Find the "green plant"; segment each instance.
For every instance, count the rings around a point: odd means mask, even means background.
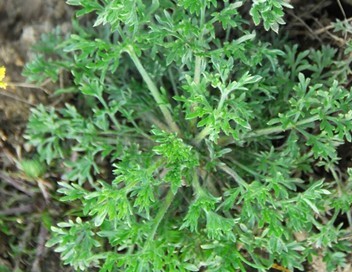
[[[24,73],[31,81],[58,80],[58,73],[69,73],[73,84],[56,93],[74,93],[80,101],[77,105],[67,104],[62,108],[38,106],[32,113],[26,135],[28,142],[37,148],[40,160],[45,161],[53,171],[63,171],[58,191],[62,194],[61,201],[73,204],[69,220],[51,228],[54,234],[47,246],[55,246],[65,264],[71,264],[77,271],[96,267],[103,271],[249,271],[250,267],[264,272],[277,263],[289,269],[303,269],[303,263],[310,260],[318,249],[337,265],[344,266],[350,241],[345,238],[348,230],[336,221],[338,215],[346,215],[351,225],[349,210],[352,200],[348,175],[339,171],[337,147],[346,141],[351,141],[352,115],[350,108],[352,97],[346,86],[349,67],[344,60],[337,60],[337,50],[328,46],[302,51],[282,38],[273,38],[271,45],[269,36],[254,27],[262,22],[266,30],[278,31],[280,24],[284,24],[283,9],[291,6],[282,0],[226,1],[207,0],[151,1],[131,0],[68,0],[69,4],[78,6],[77,16],[93,13],[97,16],[93,28],[83,20],[74,22],[74,34],[65,38],[59,31],[44,37],[44,42],[38,45],[38,58],[28,64]],[[317,169],[325,172],[327,177],[317,175]],[[302,239],[296,237],[304,232]]]

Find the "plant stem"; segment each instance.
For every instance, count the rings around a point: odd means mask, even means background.
[[[198,56],[196,56],[195,60],[195,64],[194,79],[194,83],[198,85],[200,82],[201,71],[202,57]]]
[[[199,85],[200,82],[201,72],[202,57],[198,56],[196,56],[195,61],[195,65],[194,78],[193,80],[196,85]],[[197,118],[190,120],[191,127],[195,132],[196,128]],[[197,103],[193,103],[190,108],[191,112],[193,112],[197,105]]]
[[[179,94],[176,83],[175,82],[174,76],[172,72],[170,66],[168,69],[168,73],[171,83],[174,93],[177,96],[179,96]]]
[[[97,97],[99,101],[103,106],[106,110],[108,114],[108,115],[114,124],[117,129],[121,128],[119,123],[114,115],[110,113],[109,109],[110,109],[108,105],[104,99],[100,96],[95,96]]]
[[[132,46],[128,46],[127,52],[131,58],[137,69],[141,75],[143,79],[147,85],[154,99],[158,105],[161,111],[164,116],[167,123],[172,131],[178,133],[176,134],[180,134],[180,130],[177,125],[174,121],[171,114],[166,106],[158,89],[141,63]]]
[[[238,161],[231,158],[230,161],[235,164],[239,167],[241,168],[252,175],[256,177],[263,178],[264,178],[264,177],[248,167],[238,162]]]
[[[201,186],[199,182],[199,177],[197,171],[194,171],[193,176],[192,182],[192,186],[194,190],[194,192],[198,193],[201,189]]]
[[[148,242],[150,242],[155,239],[154,238],[156,234],[156,232],[168,209],[169,208],[177,193],[177,192],[174,194],[171,188],[170,188],[165,198],[164,202],[162,206],[158,212],[154,220],[154,226],[149,236]]]
[[[198,146],[203,139],[207,136],[208,136],[211,131],[211,127],[210,126],[206,126],[198,135],[197,134],[194,141],[195,145],[197,145]]]
[[[255,137],[273,134],[276,133],[278,133],[295,128],[295,127],[307,124],[312,123],[319,120],[321,118],[317,115],[314,115],[314,116],[304,119],[300,121],[295,124],[291,124],[286,127],[285,129],[280,126],[281,125],[278,126],[262,129],[257,130],[250,133],[245,136],[246,138],[249,137]]]
[[[165,131],[169,131],[168,132],[171,130],[167,127],[167,125],[162,122],[153,115],[150,113],[145,113],[144,117],[145,117],[147,121],[159,128]]]
[[[231,27],[227,27],[226,32],[225,41],[228,42],[230,37]],[[228,9],[229,4],[228,0],[227,2],[226,0],[224,4],[226,9],[227,7]]]
[[[198,146],[203,139],[211,132],[211,128],[208,126],[207,125],[195,138],[195,144]],[[220,111],[223,106],[224,103],[229,93],[228,91],[224,91],[226,92],[222,92],[221,96],[217,109],[217,111]]]
[[[319,115],[315,115],[308,118],[304,119],[300,121],[295,124],[291,124],[284,128],[281,125],[268,128],[256,130],[244,135],[243,138],[250,138],[268,135],[282,132],[288,130],[294,129],[296,127],[315,122],[316,121],[320,120],[320,119]],[[195,138],[195,144],[197,145],[211,132],[211,128],[207,125]],[[226,145],[234,143],[234,141],[232,138],[230,141],[226,141]]]
[[[222,162],[218,165],[217,166],[218,168],[226,173],[232,177],[238,184],[239,185],[243,186],[244,188],[248,188],[248,184],[239,176],[237,172],[226,165],[226,164]]]
[[[193,80],[196,85],[199,85],[200,83],[201,75],[201,71],[203,59],[201,56],[196,56],[195,59],[195,63],[194,76]],[[201,32],[199,39],[201,42],[203,39],[204,34],[205,14],[206,8],[206,4],[203,0],[202,4],[203,6],[201,10],[199,28],[200,26]],[[197,118],[190,120],[192,130],[196,128]],[[197,106],[197,103],[193,103],[191,106],[191,112],[193,112],[195,107]]]
[[[227,99],[229,92],[227,91],[223,91],[225,92],[222,92],[221,96],[217,109],[218,111],[222,109],[220,108],[222,108],[224,104],[226,99]]]

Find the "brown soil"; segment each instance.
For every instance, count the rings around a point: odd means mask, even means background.
[[[23,130],[27,121],[31,106],[48,102],[48,95],[45,91],[30,84],[25,83],[25,79],[21,74],[26,62],[32,58],[31,47],[39,39],[41,34],[48,32],[57,27],[64,29],[68,28],[70,24],[72,12],[68,7],[63,0],[14,0],[10,1],[4,0],[0,0],[0,66],[6,66],[6,79],[10,83],[7,89],[0,91],[0,148],[4,148],[12,155],[16,157],[21,156],[23,144]]]
[[[30,48],[40,38],[41,34],[48,32],[55,28],[59,27],[64,30],[70,27],[72,11],[63,0],[0,0],[0,66],[6,66],[6,80],[9,84],[6,90],[0,89],[0,199],[9,201],[0,201],[0,271],[31,271],[35,272],[66,271],[73,271],[68,268],[63,268],[60,264],[59,256],[44,247],[48,233],[40,217],[46,208],[44,199],[34,184],[29,184],[21,174],[15,162],[19,160],[27,153],[24,143],[23,136],[31,107],[40,103],[46,104],[50,103],[50,95],[54,86],[45,86],[45,89],[37,87],[25,82],[25,78],[21,74],[26,62],[33,58]],[[9,230],[4,229],[2,218],[7,222],[17,218]],[[13,194],[18,194],[17,201],[13,200]],[[10,248],[11,245],[19,248]]]

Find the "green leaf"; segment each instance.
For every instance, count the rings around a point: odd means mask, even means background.
[[[199,271],[199,267],[195,266],[197,265],[191,264],[186,264],[183,266],[186,270],[191,271]]]
[[[225,218],[211,211],[207,211],[206,214],[207,223],[206,228],[207,234],[210,239],[220,239],[225,236],[227,239],[235,241],[235,236],[233,232],[233,230],[235,223],[239,221],[239,219],[235,220],[233,219]]]

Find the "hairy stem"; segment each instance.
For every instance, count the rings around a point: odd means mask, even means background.
[[[177,133],[180,134],[180,130],[177,125],[174,121],[170,112],[165,104],[159,91],[155,84],[143,66],[135,52],[132,46],[129,46],[127,52],[131,58],[137,69],[141,75],[152,95],[154,99],[158,105],[167,123],[172,131]]]
[[[223,106],[228,96],[229,92],[227,91],[226,91],[222,93],[221,96],[217,109],[217,110],[221,110],[221,109]]]

